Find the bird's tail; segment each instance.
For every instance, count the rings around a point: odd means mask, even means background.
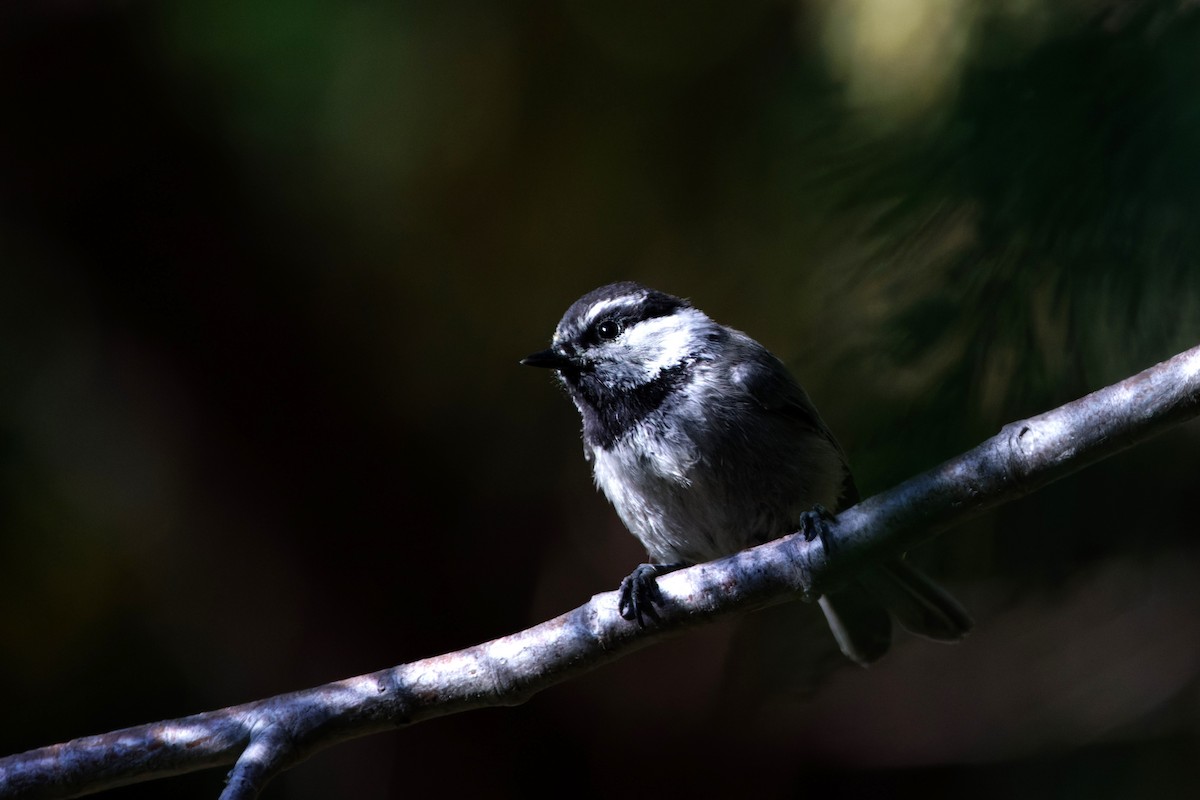
[[[891,640],[891,616],[910,632],[938,641],[952,642],[963,638],[973,626],[973,620],[958,601],[922,573],[901,560],[896,559],[863,571],[847,585],[821,597],[819,602],[839,647],[846,656],[860,664],[867,665],[878,659],[888,650]]]

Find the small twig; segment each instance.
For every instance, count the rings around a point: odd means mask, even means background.
[[[225,789],[220,796],[220,800],[244,800],[257,797],[272,777],[287,766],[289,756],[293,750],[292,743],[280,724],[272,724],[253,735],[229,775]]]
[[[665,575],[658,582],[664,600],[658,623],[645,630],[619,617],[616,592],[600,594],[581,607],[532,628],[473,647],[310,689],[220,710],[78,739],[0,759],[0,798],[68,798],[122,785],[236,762],[222,798],[233,800],[256,797],[269,778],[318,750],[344,740],[480,707],[519,704],[535,693],[657,641],[719,618],[803,595],[812,597],[868,560],[901,551],[952,526],[1130,446],[1200,413],[1200,346],[1124,381],[1044,414],[1012,424],[976,448],[840,514],[826,538],[831,550],[795,534],[725,559]]]

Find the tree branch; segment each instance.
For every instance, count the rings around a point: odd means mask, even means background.
[[[235,763],[222,799],[255,798],[272,775],[337,742],[480,707],[520,704],[537,692],[655,642],[718,618],[802,596],[814,597],[865,562],[904,550],[920,541],[1200,414],[1200,350],[1199,346],[1124,381],[1043,414],[1005,426],[999,434],[966,453],[841,513],[824,544],[794,534],[719,561],[668,574],[658,581],[664,599],[659,623],[644,631],[619,617],[615,591],[596,595],[585,605],[527,630],[454,652],[309,689],[215,711],[72,740],[0,759],[0,798],[68,798],[134,782]]]

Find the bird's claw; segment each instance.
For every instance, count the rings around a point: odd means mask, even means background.
[[[623,618],[630,621],[636,621],[640,628],[645,628],[647,619],[657,622],[659,618],[655,605],[662,604],[663,598],[657,584],[657,576],[676,569],[681,565],[646,564],[641,564],[629,575],[622,580],[619,589],[618,611]]]
[[[836,517],[820,504],[814,504],[812,509],[801,514],[799,524],[799,532],[803,534],[805,541],[811,542],[820,537],[823,545],[828,537],[830,523],[835,521]]]

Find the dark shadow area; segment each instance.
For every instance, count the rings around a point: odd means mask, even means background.
[[[0,587],[1,753],[230,705],[463,647],[534,624],[615,586],[643,555],[589,482],[574,410],[548,378],[516,363],[545,344],[567,304],[598,284],[628,277],[679,295],[766,344],[793,368],[847,449],[864,497],[973,446],[1003,426],[1136,372],[1200,341],[1200,15],[1188,4],[1160,2],[964,3],[950,17],[939,3],[701,3],[653,14],[641,4],[244,2],[224,8],[177,2],[7,4],[0,12]],[[999,511],[911,555],[971,607],[978,627],[963,644],[947,648],[908,638],[871,671],[840,662],[814,608],[717,628],[642,652],[518,707],[448,718],[327,750],[272,783],[267,798],[524,795],[558,781],[572,795],[727,793],[1024,797],[1174,797],[1195,783],[1200,701],[1200,552],[1194,544],[1200,446],[1192,424]],[[216,797],[221,776],[215,771],[111,792],[112,797]]]

